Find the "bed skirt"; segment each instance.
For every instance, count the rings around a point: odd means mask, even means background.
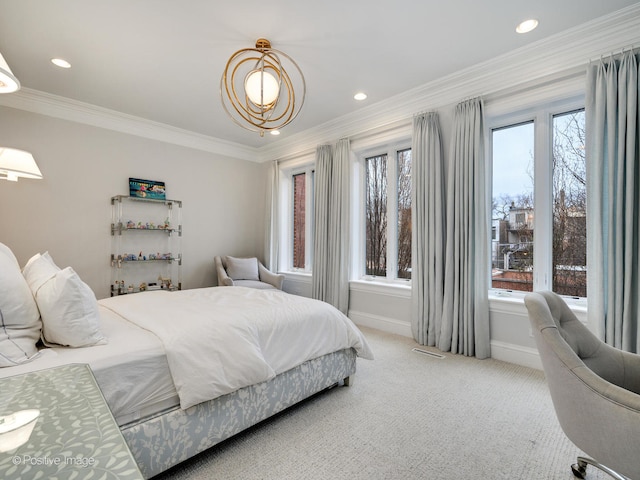
[[[186,410],[176,408],[121,427],[123,435],[145,478],[150,478],[265,419],[354,374],[356,367],[356,351],[350,348],[308,361],[265,382],[247,387],[213,400],[196,405]]]

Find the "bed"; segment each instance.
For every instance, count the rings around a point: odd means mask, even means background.
[[[149,478],[310,396],[337,383],[348,383],[356,368],[356,357],[373,358],[365,337],[348,318],[326,303],[277,291],[265,291],[239,287],[212,287],[173,292],[155,291],[100,300],[89,306],[97,312],[97,319],[83,338],[88,336],[93,345],[74,348],[52,344],[39,346],[36,352],[28,352],[29,361],[11,360],[12,364],[0,369],[0,378],[68,363],[86,363],[90,365],[102,392],[145,478]],[[11,311],[6,295],[0,295],[0,309],[6,313]],[[53,333],[47,327],[49,316],[42,307],[42,332]],[[33,277],[25,266],[28,285],[34,284]],[[78,322],[72,323],[73,332],[81,331]],[[3,338],[0,334],[0,354],[3,354]],[[0,287],[7,284],[0,272]],[[33,297],[38,300],[39,287]]]

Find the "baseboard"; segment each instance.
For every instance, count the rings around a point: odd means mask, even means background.
[[[412,338],[412,334],[411,325],[405,322],[395,319],[372,314],[368,313],[350,310],[348,313],[349,318],[357,325],[372,328],[386,332]]]
[[[535,369],[542,370],[542,366],[538,351],[534,348],[525,347],[520,345],[507,343],[498,341],[491,341],[491,357],[494,359]],[[363,312],[350,310],[348,316],[357,325],[372,328],[385,332],[413,338],[411,325],[405,322],[395,319]]]
[[[536,369],[542,370],[542,364],[537,349],[525,347],[519,345],[506,343],[497,341],[491,341],[491,357],[497,360],[503,361]]]

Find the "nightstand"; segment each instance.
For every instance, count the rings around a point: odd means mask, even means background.
[[[7,442],[9,432],[0,434],[0,445],[4,445],[5,452],[0,452],[0,479],[67,479],[104,478],[126,480],[139,480],[143,477],[109,409],[88,365],[71,364],[0,379],[0,417],[4,417],[4,422],[0,422],[0,432],[10,430],[11,422],[19,423],[22,416],[27,420],[39,411],[32,432],[21,446],[11,449]],[[32,410],[26,414],[15,414],[26,410]],[[28,435],[28,428],[21,433]]]

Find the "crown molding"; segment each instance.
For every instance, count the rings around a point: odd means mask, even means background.
[[[249,161],[256,162],[259,157],[258,149],[200,134],[168,125],[86,103],[28,88],[24,88],[10,95],[0,95],[0,105],[71,121],[177,145],[216,154]]]
[[[410,120],[415,114],[452,105],[464,99],[479,96],[487,97],[511,90],[519,90],[520,95],[539,82],[549,83],[556,79],[564,79],[584,74],[589,63],[605,55],[640,44],[640,3],[639,3],[571,29],[446,76],[321,125],[314,129],[299,133],[283,142],[261,147],[260,158],[264,160],[288,157],[308,151],[319,144],[334,141],[340,138],[356,136],[370,130],[383,129],[388,125]]]
[[[455,104],[463,99],[478,96],[489,98],[507,92],[516,92],[520,95],[542,83],[549,85],[554,80],[584,74],[589,63],[602,57],[640,44],[640,2],[626,8],[571,29],[446,76],[320,125],[282,140],[259,148],[251,147],[178,128],[89,104],[35,90],[24,88],[10,95],[0,95],[0,105],[50,116],[243,160],[262,163],[270,160],[293,158],[310,153],[320,144],[335,141],[340,138],[367,136],[372,132],[388,130],[395,125],[407,124],[415,114]]]

